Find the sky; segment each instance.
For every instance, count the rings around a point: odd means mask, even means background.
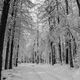
[[[31,2],[35,4],[42,3],[46,0],[30,0]]]

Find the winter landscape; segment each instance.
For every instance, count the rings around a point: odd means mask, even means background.
[[[1,75],[0,80],[80,80],[80,0],[0,0],[0,77]]]

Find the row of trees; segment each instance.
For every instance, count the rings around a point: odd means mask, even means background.
[[[1,15],[0,24],[0,80],[1,78],[2,74],[1,76],[2,69],[11,69],[14,67],[12,66],[17,66],[18,60],[19,45],[20,33],[20,22],[18,24],[17,20],[18,21],[19,20],[20,21],[19,18],[17,15],[18,13],[18,7],[19,5],[17,4],[20,4],[19,1],[22,2],[19,0],[4,0],[3,3],[2,12],[1,10],[1,14],[0,17]],[[2,2],[1,0],[0,3]]]

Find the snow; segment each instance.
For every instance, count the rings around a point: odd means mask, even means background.
[[[78,69],[78,70],[74,72],[73,76],[74,80],[80,80],[80,69]]]
[[[10,70],[6,70],[2,71],[2,78],[6,78],[1,80],[79,80],[80,78],[80,67],[79,69],[71,68],[67,65],[56,64],[53,66],[49,64],[35,64],[25,63],[21,63],[23,64],[19,64],[18,67],[16,67]]]

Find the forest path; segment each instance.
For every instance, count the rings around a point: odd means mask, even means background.
[[[71,71],[66,67],[65,66],[63,67],[59,65],[58,64],[53,66],[45,64],[37,64],[39,65],[35,64],[28,64],[24,63],[26,64],[19,64],[19,66],[13,69],[8,71],[9,70],[3,71],[3,78],[5,75],[5,79],[2,80],[74,80],[76,79],[73,79],[72,74],[73,72],[74,74],[74,70],[71,70]]]

